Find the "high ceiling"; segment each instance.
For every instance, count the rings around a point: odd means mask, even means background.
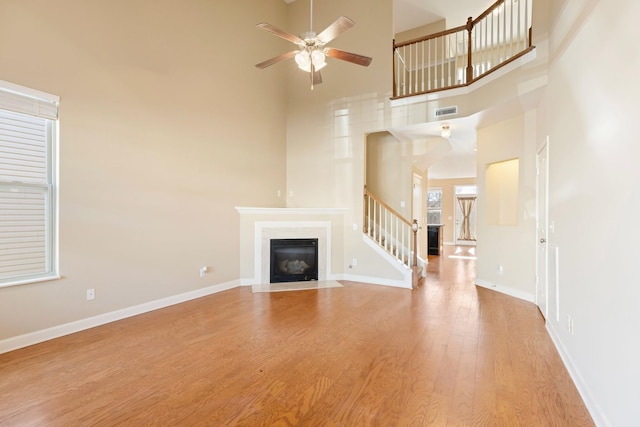
[[[394,0],[394,27],[396,32],[400,32],[438,21],[442,19],[446,20],[448,27],[453,27],[465,24],[469,16],[476,17],[479,15],[495,2],[495,0]],[[297,0],[283,0],[287,3],[291,3]]]
[[[441,122],[426,123],[401,129],[395,129],[391,132],[402,140],[427,140],[434,149],[421,166],[428,167],[430,177],[437,179],[472,177],[476,175],[475,148],[476,142],[475,129],[478,123],[478,117],[460,118],[448,121],[451,127],[452,135],[447,141],[439,136],[441,126]],[[477,17],[491,6],[496,0],[394,0],[394,29],[396,33],[408,30],[444,19],[448,28],[464,25],[469,17]],[[283,0],[289,4],[297,0]]]
[[[394,24],[396,32],[402,32],[420,26],[445,19],[447,23],[447,27],[453,27],[464,25],[468,17],[476,17],[490,7],[496,0],[394,0]]]

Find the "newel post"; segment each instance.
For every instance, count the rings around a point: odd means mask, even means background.
[[[417,234],[419,226],[418,227],[417,219],[414,219],[411,228],[412,226],[413,236],[413,261],[412,265],[416,266],[418,265],[417,256]]]
[[[468,32],[467,66],[466,69],[466,84],[470,84],[473,79],[472,53],[472,39],[473,21],[472,17],[469,17],[466,24],[466,28]]]

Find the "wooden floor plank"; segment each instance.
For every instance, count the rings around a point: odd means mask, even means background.
[[[144,425],[165,426],[221,425],[328,426],[370,425],[375,426],[544,426],[548,425],[587,426],[594,425],[545,329],[543,320],[535,305],[475,286],[475,260],[449,258],[452,248],[446,248],[443,256],[431,257],[426,276],[417,289],[409,290],[342,281],[344,287],[279,293],[252,293],[248,287],[238,288],[0,355],[0,426]]]

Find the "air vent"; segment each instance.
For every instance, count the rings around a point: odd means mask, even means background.
[[[439,108],[435,110],[435,116],[436,118],[444,116],[454,115],[458,114],[458,107],[456,106],[452,106],[450,107],[445,107]]]

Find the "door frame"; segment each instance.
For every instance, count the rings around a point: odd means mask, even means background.
[[[426,255],[422,255],[427,253],[426,248],[426,234],[421,230],[426,230],[426,202],[424,202],[426,196],[426,192],[423,187],[423,177],[418,173],[414,172],[412,179],[412,219],[417,219],[419,228],[417,236],[418,240],[417,250],[419,259],[427,259]]]
[[[535,302],[546,321],[549,313],[549,241],[549,193],[549,137],[547,136],[545,144],[538,151],[536,155],[536,230],[535,249],[536,281]],[[540,171],[541,159],[545,160],[544,171]],[[544,245],[544,254],[541,258],[541,249],[540,245]]]

